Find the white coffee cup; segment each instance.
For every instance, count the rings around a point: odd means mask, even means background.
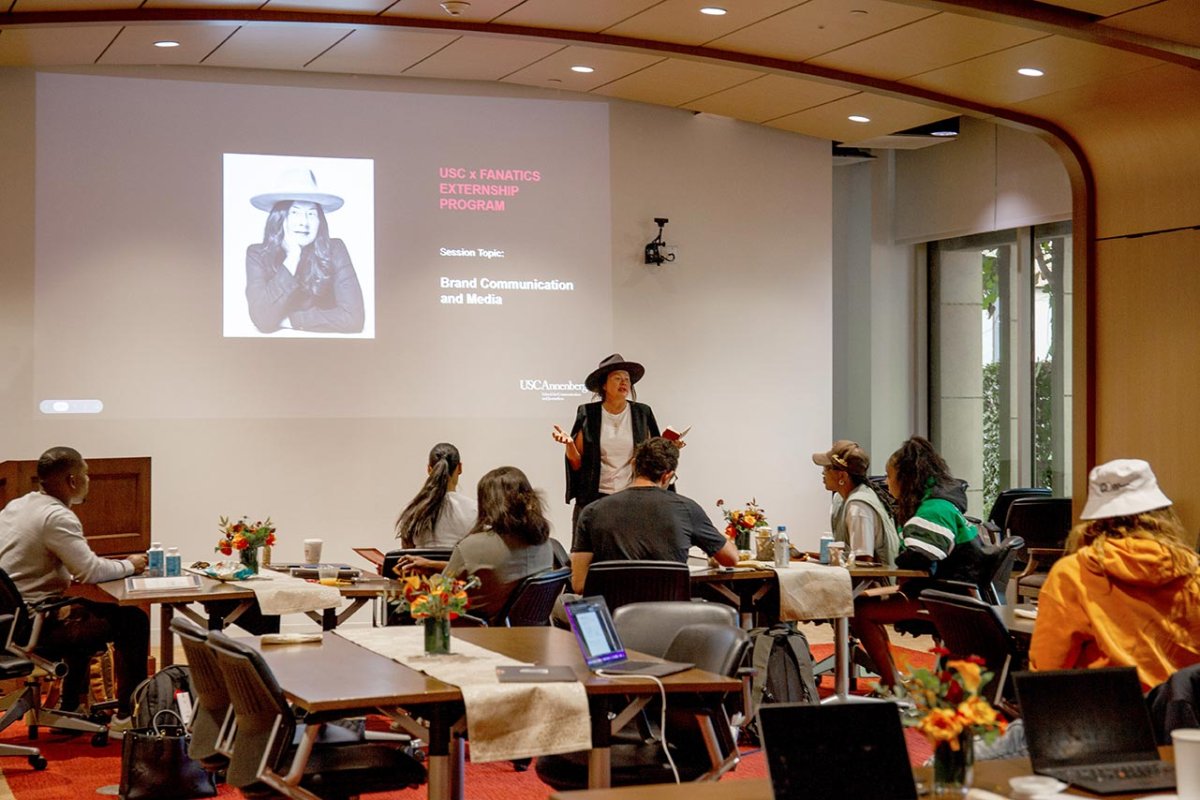
[[[310,538],[303,541],[304,562],[310,564],[315,564],[321,562],[321,556],[323,540],[318,538]]]
[[[1180,728],[1171,732],[1174,749],[1175,770],[1177,785],[1177,795],[1180,800],[1200,800],[1200,728]]]
[[[1011,796],[1015,800],[1033,800],[1055,795],[1066,788],[1066,784],[1052,777],[1036,775],[1025,775],[1010,778],[1009,783],[1012,791]]]

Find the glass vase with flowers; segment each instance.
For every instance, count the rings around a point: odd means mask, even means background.
[[[765,513],[762,508],[757,505],[756,499],[752,498],[745,507],[736,509],[727,507],[723,499],[718,499],[716,505],[721,508],[727,524],[724,532],[726,536],[734,541],[739,553],[750,551],[750,546],[754,533],[758,529],[769,529]]]
[[[227,517],[223,516],[218,519],[221,536],[214,550],[226,556],[237,554],[243,566],[255,574],[259,573],[260,563],[260,552],[263,547],[271,547],[276,543],[275,529],[269,516],[265,521],[250,522],[248,517],[244,516],[233,523]]]
[[[1007,723],[981,694],[981,690],[994,676],[985,670],[983,660],[975,656],[952,660],[945,648],[934,648],[937,659],[933,668],[917,668],[901,676],[895,695],[910,700],[913,708],[903,716],[905,725],[919,730],[933,746],[933,797],[938,800],[961,799],[972,786],[975,737],[979,736],[989,743],[1005,730]]]
[[[440,573],[430,575],[412,574],[402,577],[399,582],[399,590],[387,592],[387,599],[409,613],[413,619],[421,621],[424,626],[424,647],[427,654],[448,654],[450,650],[450,622],[464,613],[469,605],[468,591],[480,585],[479,577],[473,576],[465,581],[452,578]]]

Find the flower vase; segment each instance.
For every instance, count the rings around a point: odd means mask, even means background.
[[[425,653],[429,655],[450,654],[450,620],[446,618],[440,618],[426,617],[424,621],[424,645]]]
[[[748,551],[750,548],[750,530],[739,527],[734,538],[735,546],[738,551]]]
[[[260,569],[259,552],[261,548],[257,547],[247,547],[240,551],[239,555],[242,566],[251,570],[254,574],[258,574]]]
[[[973,734],[968,730],[964,730],[956,739],[936,742],[933,757],[933,778],[932,797],[936,800],[961,800],[972,786],[974,757],[973,746]]]

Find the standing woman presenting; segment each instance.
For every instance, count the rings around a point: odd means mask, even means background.
[[[613,354],[603,360],[584,382],[586,387],[601,399],[578,407],[576,419],[569,435],[555,424],[552,436],[565,447],[567,502],[575,501],[572,524],[573,528],[582,509],[598,498],[625,489],[632,479],[632,458],[635,447],[649,438],[659,436],[660,432],[651,407],[629,398],[637,398],[633,386],[644,376],[645,370],[641,364],[624,360],[620,354]]]

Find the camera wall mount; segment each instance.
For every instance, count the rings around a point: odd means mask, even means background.
[[[675,258],[674,248],[667,245],[663,237],[665,225],[670,221],[666,218],[654,218],[654,222],[658,225],[658,232],[656,237],[645,246],[645,256],[644,263],[648,265],[661,265],[667,262],[673,262]]]

